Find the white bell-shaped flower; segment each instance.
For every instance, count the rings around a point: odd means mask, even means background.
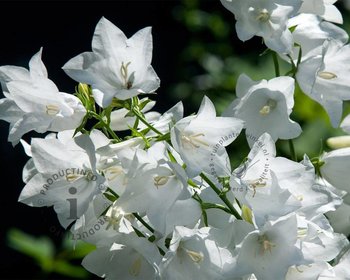
[[[344,45],[343,42],[335,40],[326,40],[322,47],[322,53],[313,56],[307,59],[300,64],[296,76],[296,78],[302,90],[310,97],[322,105],[329,115],[333,127],[337,127],[339,125],[342,115],[342,106],[344,100],[350,100],[350,88],[348,80],[350,69],[350,45]]]
[[[141,30],[128,39],[121,30],[105,18],[103,16],[96,27],[92,42],[92,52],[85,52],[73,58],[63,66],[64,71],[72,78],[79,82],[88,84],[92,86],[92,91],[97,104],[103,107],[107,107],[111,102],[114,97],[123,100],[128,99],[141,93],[152,93],[156,91],[161,83],[151,65],[153,44],[152,41],[151,28],[148,27]]]
[[[86,111],[79,99],[71,94],[60,92],[52,81],[48,79],[47,71],[41,59],[42,49],[38,53],[33,56],[29,63],[30,70],[21,67],[9,66],[4,66],[0,67],[0,80],[6,98],[0,99],[0,119],[10,122],[10,130],[8,139],[13,145],[17,144],[23,135],[28,132],[33,130],[40,133],[48,131],[58,132],[77,128],[80,124],[86,112]]]
[[[221,3],[230,11],[234,14],[237,21],[236,24],[236,28],[237,34],[240,40],[245,41],[250,39],[254,36],[259,36],[263,38],[267,47],[279,53],[287,54],[291,51],[293,44],[293,40],[292,35],[287,26],[288,19],[295,15],[298,11],[301,4],[301,0],[273,0],[262,1],[248,0],[221,0]]]
[[[291,139],[299,136],[302,131],[298,123],[292,121],[289,117],[292,111],[294,104],[294,79],[289,77],[280,77],[269,80],[253,81],[243,73],[237,81],[236,93],[237,97],[225,111],[223,116],[229,116],[241,119],[245,122],[246,134],[248,143],[252,146],[255,141],[265,132],[269,133],[273,140],[282,139]]]

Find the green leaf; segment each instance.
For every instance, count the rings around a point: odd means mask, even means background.
[[[151,102],[151,100],[147,98],[148,99],[143,100],[139,105],[139,110],[142,111],[146,105],[150,102]]]
[[[80,240],[73,240],[71,234],[67,233],[63,240],[62,246],[64,250],[60,255],[60,256],[64,256],[64,259],[81,259],[83,258],[97,248],[93,245]]]
[[[127,117],[133,117],[136,115],[131,111],[130,111],[124,116]]]
[[[114,202],[116,200],[118,200],[116,199],[118,198],[113,195],[106,193],[104,193],[104,195],[109,201]]]
[[[158,141],[170,141],[171,136],[170,138],[170,132],[169,132],[163,135],[158,137],[157,140]]]
[[[48,272],[52,271],[53,267],[52,266],[54,257],[55,249],[54,245],[50,239],[44,236],[36,238],[29,235],[17,229],[11,229],[8,231],[7,240],[8,246],[17,251],[22,253],[35,259],[37,263],[44,271]]]
[[[64,260],[56,260],[54,264],[54,267],[53,272],[71,277],[80,278],[87,278],[87,277],[89,274],[85,269],[80,266],[73,265],[68,262]]]
[[[297,25],[290,27],[289,29],[292,34],[295,30],[297,26]]]
[[[129,126],[129,128],[131,131],[133,136],[136,137],[141,137],[145,143],[146,148],[150,147],[151,146],[149,142],[149,141],[144,134],[136,129],[133,128]]]

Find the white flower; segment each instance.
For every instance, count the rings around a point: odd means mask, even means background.
[[[110,128],[114,130],[114,131],[118,131],[129,130],[129,127],[133,127],[137,118],[134,116],[128,116],[129,111],[125,108],[120,108],[122,109],[118,109],[111,112],[110,121]],[[150,123],[159,118],[160,114],[160,113],[154,111],[148,112],[155,106],[156,102],[154,101],[149,101],[141,111],[144,115],[146,120]],[[139,123],[138,128],[143,128],[143,123]],[[145,102],[146,102],[146,98],[140,100],[140,103]]]
[[[326,262],[319,262],[311,264],[298,266],[294,266],[290,267],[287,274],[285,279],[288,280],[297,280],[324,279],[330,280],[331,279],[335,279],[334,276],[335,276],[331,266]]]
[[[89,204],[87,211],[80,217],[70,229],[71,235],[71,240],[82,240],[85,242],[96,245],[102,241],[113,237],[117,235],[117,231],[109,226],[109,221],[107,217],[102,214],[111,206],[112,202],[107,199],[103,194],[98,194]]]
[[[349,279],[350,271],[350,251],[348,246],[346,253],[345,251],[345,253],[340,259],[338,263],[334,266],[333,270],[335,274],[335,278],[340,280],[344,280]],[[328,280],[325,278],[320,278],[320,280]]]
[[[220,246],[219,244],[212,234],[210,228],[192,229],[184,228],[186,227],[177,226],[173,234],[170,244],[169,250],[163,258],[160,268],[162,279],[177,280],[199,279],[208,280],[215,280],[223,279],[223,269],[226,263],[231,262],[232,258],[231,253],[226,249]]]
[[[334,233],[333,229],[324,215],[316,215],[312,218],[306,219],[302,216],[298,216],[298,237],[300,241],[299,249],[302,249],[305,259],[312,260],[312,262],[329,261],[333,260],[334,258],[338,256],[342,249],[349,245],[349,241],[347,240],[346,236],[342,234]]]
[[[326,215],[335,231],[344,234],[345,236],[349,236],[350,234],[350,205],[344,202],[341,206],[334,211],[327,213],[326,214]]]
[[[297,163],[284,158],[277,158],[272,161],[271,168],[272,170],[276,170],[276,175],[282,188],[287,189],[291,192],[293,196],[301,202],[301,208],[296,212],[299,214],[309,218],[313,217],[313,216],[325,213],[329,211],[333,211],[342,204],[342,194],[334,188],[326,186],[317,180],[315,173],[314,167],[308,157],[305,154],[304,159],[301,163]]]
[[[211,209],[206,209],[206,215],[208,226],[222,229],[227,227],[229,223],[236,219],[232,214],[224,212],[219,209],[213,208]],[[210,186],[206,186],[204,181],[200,191],[198,190],[199,195],[200,193],[200,198],[207,203],[220,204],[222,204],[222,201]],[[235,201],[234,197],[233,192],[228,192],[227,196],[229,200],[234,202]],[[217,182],[217,187],[222,188],[222,184],[221,186],[219,182]],[[203,223],[203,218],[202,221]],[[204,222],[203,225],[204,227]]]
[[[158,273],[157,263],[160,263],[160,254],[155,244],[150,242],[145,238],[140,238],[134,233],[126,235],[122,235],[116,239],[116,242],[111,245],[104,244],[100,245],[97,249],[84,258],[82,264],[87,270],[95,274],[108,280],[122,279],[125,280],[135,280],[154,279]]]
[[[29,63],[30,71],[22,67],[8,66],[4,66],[0,67],[0,79],[6,98],[0,99],[0,119],[10,122],[10,131],[8,140],[12,142],[14,145],[18,143],[21,137],[26,133],[33,130],[40,133],[51,131],[57,132],[77,128],[80,124],[86,112],[85,108],[77,97],[66,93],[60,92],[52,81],[47,78],[47,71],[41,59],[42,48],[38,53],[33,56]]]
[[[259,36],[263,38],[267,47],[279,53],[288,53],[292,50],[293,40],[292,35],[287,26],[288,19],[295,15],[299,9],[301,4],[301,0],[274,0],[261,1],[249,0],[221,0],[221,3],[234,14],[237,21],[236,26],[237,36],[243,41],[249,40],[254,36]]]
[[[262,80],[257,82],[253,81],[243,73],[237,81],[236,93],[237,97],[225,111],[224,116],[231,116],[241,119],[245,122],[246,134],[248,142],[250,146],[265,132],[269,133],[273,140],[282,139],[291,139],[299,136],[302,131],[298,123],[292,121],[289,117],[292,111],[294,104],[294,79],[287,77],[280,77],[269,80],[270,81]]]
[[[350,193],[350,183],[349,185],[350,179],[349,173],[350,167],[350,148],[342,148],[324,154],[320,157],[320,161],[324,163],[320,168],[321,174],[323,178],[327,180],[330,184],[339,189],[344,190]]]
[[[124,192],[114,205],[129,213],[137,212],[146,214],[151,224],[157,231],[165,236],[173,231],[174,227],[178,225],[195,226],[201,215],[201,208],[197,201],[191,198],[191,193],[187,188],[187,177],[184,171],[178,164],[170,163],[168,158],[165,156],[166,152],[166,146],[161,142],[156,142],[147,152],[140,150],[136,151],[133,162],[139,166],[133,165],[134,168],[128,174],[128,182]]]
[[[315,55],[315,51],[320,53],[323,51],[318,47],[322,45],[324,41],[331,38],[336,39],[344,43],[344,44],[348,42],[349,37],[346,31],[336,25],[329,22],[324,21],[316,15],[310,14],[301,14],[288,20],[288,28],[294,28],[293,35],[294,42],[301,46],[302,50],[302,61],[313,55]],[[296,62],[298,58],[300,47],[295,47],[292,48],[291,56]],[[286,61],[290,59],[285,57]]]
[[[198,112],[197,116],[190,116],[183,119],[179,120],[171,130],[171,142],[174,148],[180,155],[186,165],[186,172],[190,177],[194,177],[203,172],[218,176],[227,176],[231,170],[229,164],[228,156],[224,147],[233,142],[238,136],[243,126],[243,121],[232,117],[216,117],[215,107],[208,97],[204,97]]]
[[[282,157],[275,157],[276,153],[274,143],[268,134],[263,134],[255,143],[245,162],[233,172],[230,183],[232,190],[239,201],[253,210],[254,219],[252,220],[259,226],[267,220],[265,219],[273,220],[292,211],[296,211],[299,214],[307,217],[311,217],[333,210],[342,203],[341,194],[332,188],[319,183],[316,179],[314,168],[309,159],[305,156],[304,160],[301,164]],[[265,201],[269,201],[268,205]]]
[[[297,240],[297,224],[295,215],[284,217],[274,223],[268,222],[263,228],[250,232],[236,248],[238,252],[237,262],[232,269],[231,275],[242,276],[250,273],[254,273],[258,280],[284,279],[288,270],[291,265],[300,265],[305,263],[302,253],[296,246]]]
[[[79,82],[88,84],[92,86],[92,91],[97,104],[103,107],[107,107],[111,102],[114,97],[123,100],[127,99],[142,93],[152,93],[159,87],[160,83],[159,79],[151,65],[153,47],[152,42],[151,28],[149,27],[143,29],[134,34],[131,38],[127,39],[123,32],[109,21],[102,17],[96,27],[92,42],[92,48],[93,52],[85,52],[73,58],[63,66],[64,71],[72,78]]]
[[[164,134],[170,132],[171,128],[175,125],[176,122],[183,118],[184,110],[182,102],[178,102],[177,104],[172,107],[163,114],[156,120],[150,123],[156,128],[156,129]],[[154,131],[150,130],[147,134],[147,136],[151,136],[156,135]]]
[[[184,110],[182,102],[179,102],[171,108],[161,115],[161,114],[155,111],[150,111],[154,106],[156,102],[155,101],[151,101],[141,110],[144,114],[144,116],[148,123],[150,124],[159,131],[165,134],[169,132],[170,128],[178,121],[183,118],[183,110]],[[127,116],[129,110],[122,108],[111,112],[111,121],[110,126],[113,130],[118,131],[127,130],[131,127],[133,127],[137,118],[134,116]],[[138,129],[141,130],[148,128],[145,124],[139,121],[138,124]],[[156,135],[156,133],[151,129],[147,134],[148,137]],[[140,102],[145,102],[146,99],[141,99]]]
[[[275,175],[271,172],[272,179],[268,182],[264,181],[260,182],[261,181],[248,182],[242,193],[240,190],[240,186],[235,181],[231,179],[230,184],[231,188],[236,190],[235,194],[240,201],[245,203],[245,205],[251,207],[254,217],[254,223],[259,227],[263,225],[268,221],[273,221],[279,218],[295,211],[301,207],[300,202],[287,190],[281,188]]]
[[[301,89],[310,97],[322,105],[329,115],[332,124],[335,128],[339,125],[342,115],[342,100],[350,100],[350,88],[348,80],[350,69],[350,45],[346,45],[344,46],[342,42],[335,40],[326,40],[323,45],[322,54],[316,55],[311,57],[300,64],[298,70],[296,77]]]
[[[96,166],[95,146],[92,142],[90,137],[86,135],[81,135],[70,139],[70,141],[64,143],[58,139],[32,139],[31,151],[34,165],[37,172],[30,179],[20,194],[19,201],[34,207],[53,206],[63,227],[66,227],[84,214],[88,208],[91,201],[107,187],[104,184],[105,179],[97,173]]]
[[[303,2],[299,12],[304,13],[309,13],[321,16],[323,18],[328,21],[334,22],[339,24],[343,24],[343,19],[341,14],[339,10],[333,5],[338,0],[302,0]]]

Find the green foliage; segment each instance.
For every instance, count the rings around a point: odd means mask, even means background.
[[[61,248],[56,248],[52,240],[45,236],[35,237],[27,234],[17,229],[10,229],[7,234],[7,242],[9,247],[27,256],[32,258],[41,270],[44,276],[48,276],[54,273],[75,278],[85,279],[90,275],[80,264],[80,260],[93,250],[95,249],[95,247],[81,241],[74,242],[69,235],[66,235],[62,242]],[[79,260],[79,264],[73,264],[74,260]]]

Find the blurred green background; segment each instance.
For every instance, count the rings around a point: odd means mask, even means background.
[[[60,67],[70,58],[84,51],[89,51],[94,27],[101,16],[105,16],[119,27],[129,36],[144,26],[152,25],[154,42],[153,65],[162,82],[161,87],[158,92],[156,109],[163,112],[181,100],[184,102],[186,115],[196,112],[204,95],[212,99],[219,114],[231,103],[235,96],[235,87],[238,76],[243,72],[255,80],[274,78],[273,58],[269,54],[261,55],[265,49],[260,38],[255,38],[245,43],[238,40],[234,28],[234,16],[222,6],[219,0],[180,0],[178,1],[112,1],[38,2],[1,2],[1,9],[5,12],[0,19],[0,25],[2,29],[2,43],[0,47],[0,65],[21,65],[26,67],[31,56],[43,45],[44,49],[43,59],[49,71],[49,76],[62,91],[70,92],[74,90],[75,82],[66,77]],[[74,251],[72,242],[59,225],[52,209],[34,209],[16,202],[22,187],[21,172],[26,159],[21,146],[12,147],[6,140],[9,126],[1,121],[1,161],[0,171],[3,179],[4,195],[1,202],[3,217],[0,279],[96,279],[79,265],[82,259],[94,246],[81,243],[76,244]],[[303,134],[294,141],[297,154],[300,160],[305,152],[311,157],[318,156],[322,147],[326,150],[325,140],[330,137],[344,134],[341,130],[331,128],[327,115],[320,106],[298,91],[295,97],[295,108],[291,117],[303,126]],[[243,133],[230,148],[232,165],[236,166],[245,158],[249,150]],[[290,152],[287,141],[277,141],[279,155],[289,156]],[[345,20],[344,29],[350,32],[350,19],[347,12],[340,4]],[[281,67],[288,70],[288,65],[281,62]],[[350,107],[345,105],[345,114],[350,112]],[[36,134],[27,134],[27,140]]]

